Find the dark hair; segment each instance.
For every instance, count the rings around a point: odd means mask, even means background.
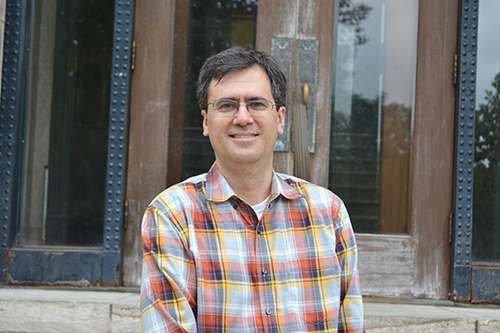
[[[258,65],[265,70],[270,80],[272,94],[278,108],[286,105],[287,99],[287,85],[285,76],[277,63],[269,54],[260,51],[250,50],[243,47],[237,46],[221,52],[207,59],[201,69],[198,80],[197,93],[198,103],[201,109],[206,109],[208,105],[208,92],[211,81],[216,80],[220,81],[226,74],[235,71],[249,68],[253,66]]]

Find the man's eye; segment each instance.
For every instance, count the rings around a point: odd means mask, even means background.
[[[236,108],[235,104],[233,103],[221,103],[218,107],[218,109],[223,110],[232,110]]]
[[[248,104],[249,108],[257,110],[265,109],[266,108],[266,104],[264,102],[260,101],[254,101],[249,103]]]

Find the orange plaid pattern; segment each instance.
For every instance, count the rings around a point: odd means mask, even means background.
[[[214,164],[209,173],[189,179],[164,191],[149,206],[144,216],[142,230],[144,256],[141,295],[143,331],[148,332],[364,332],[362,298],[357,267],[357,247],[348,214],[341,200],[328,190],[292,177],[275,173],[268,207],[260,220],[250,206],[237,197]]]

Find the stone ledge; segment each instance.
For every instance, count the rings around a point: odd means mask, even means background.
[[[391,333],[436,332],[462,332],[481,333],[500,332],[500,307],[496,306],[471,305],[455,304],[450,301],[412,300],[398,300],[376,299],[365,298],[364,306],[365,312],[365,324],[367,333],[374,333],[387,332]]]
[[[368,333],[418,333],[434,333],[438,332],[443,333],[454,333],[458,332],[465,333],[496,333],[500,332],[500,321],[461,319],[426,320],[423,318],[419,318],[416,320],[410,320],[406,321],[404,318],[396,317],[365,317],[366,331]]]
[[[119,288],[115,290],[94,289],[82,289],[14,288],[0,286],[0,333],[41,332],[103,333],[116,332],[132,333],[141,332],[140,311],[140,296],[137,289]],[[377,299],[365,297],[365,323],[367,333],[387,332],[392,333],[433,332],[477,332],[481,333],[500,332],[500,306],[458,305],[448,301]]]
[[[0,332],[56,332],[89,333],[94,332],[98,333],[105,332],[141,332],[139,301],[140,299],[139,293],[103,291],[59,290],[52,290],[32,288],[0,288]]]

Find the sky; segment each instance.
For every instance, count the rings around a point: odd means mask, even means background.
[[[500,1],[496,0],[480,0],[479,5],[478,42],[477,63],[477,72],[476,101],[479,103],[484,103],[485,90],[493,91],[491,83],[494,79],[495,74],[500,70],[500,21],[498,20],[500,11]]]

